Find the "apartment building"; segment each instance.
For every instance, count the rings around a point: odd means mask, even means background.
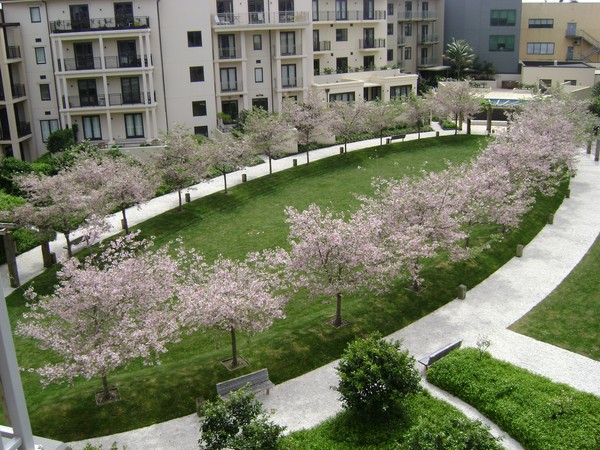
[[[307,90],[315,87],[327,100],[391,99],[416,90],[418,63],[410,67],[410,74],[398,71],[399,60],[390,61],[388,27],[405,30],[404,21],[420,28],[410,45],[423,57],[421,67],[433,62],[428,51],[437,14],[429,13],[429,2],[365,0],[212,0],[203,3],[196,0],[153,0],[74,2],[67,0],[1,0],[7,29],[20,30],[14,33],[5,32],[5,52],[18,45],[23,56],[15,58],[8,54],[2,59],[0,75],[14,85],[22,84],[28,96],[12,96],[16,104],[8,107],[4,126],[0,108],[0,129],[12,129],[10,136],[18,141],[5,144],[4,153],[32,160],[45,152],[45,141],[51,132],[64,127],[78,127],[78,139],[89,139],[101,146],[119,145],[132,146],[156,142],[162,132],[178,123],[198,134],[213,136],[216,129],[226,130],[242,111],[256,106],[278,112],[287,97],[300,101]],[[397,52],[395,36],[393,42],[394,57],[404,58],[406,51]],[[418,12],[408,14],[411,2],[420,6]],[[390,8],[404,14],[388,16]],[[25,134],[27,122],[31,124],[31,132]]]
[[[522,7],[521,36],[521,41],[519,49],[520,59],[531,61],[580,61],[588,63],[600,63],[600,27],[597,22],[600,12],[600,3],[539,3],[524,3]]]
[[[32,92],[26,84],[25,63],[21,52],[22,46],[21,27],[15,23],[4,23],[0,23],[0,154],[8,156],[13,156],[18,159],[22,159],[31,152],[33,134],[31,127],[31,111],[28,93]],[[39,94],[49,95],[49,88],[47,84],[41,83],[38,90]]]
[[[470,44],[479,60],[492,63],[496,73],[503,74],[519,74],[519,48],[521,24],[521,0],[446,0],[444,40],[445,43],[451,42],[452,38],[465,40]]]

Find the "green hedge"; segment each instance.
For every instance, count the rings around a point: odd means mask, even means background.
[[[512,365],[492,358],[486,352],[482,357],[478,349],[464,349],[452,353],[436,363],[428,370],[427,377],[429,381],[474,406],[522,444],[525,449],[537,450],[548,449],[555,450],[590,449],[600,449],[600,398],[591,394],[583,393],[565,385],[556,383],[548,379]],[[582,372],[581,377],[588,376]]]

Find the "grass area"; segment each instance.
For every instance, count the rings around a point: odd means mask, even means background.
[[[600,361],[600,309],[598,305],[600,301],[600,279],[597,275],[600,271],[600,238],[597,239],[588,252],[575,268],[551,294],[522,318],[509,328],[514,331]]]
[[[433,365],[428,371],[427,376],[429,381],[472,405],[516,439],[527,450],[570,450],[575,448],[582,450],[600,449],[600,397],[580,392],[566,385],[555,383],[548,379],[512,365],[492,358],[486,353],[482,357],[477,349],[467,349],[453,352]]]
[[[197,396],[214,397],[216,383],[266,366],[274,383],[280,383],[336,359],[351,339],[377,331],[385,335],[402,328],[453,299],[459,284],[476,285],[513,256],[516,244],[529,242],[546,223],[547,215],[559,206],[565,190],[553,198],[541,198],[533,211],[526,216],[521,228],[505,235],[504,241],[469,261],[452,264],[444,260],[434,261],[425,266],[422,273],[428,288],[419,294],[404,289],[404,283],[399,283],[388,294],[376,297],[368,293],[344,299],[343,315],[351,324],[336,330],[326,322],[334,313],[334,304],[317,301],[309,303],[300,295],[289,303],[285,320],[276,322],[269,330],[250,339],[241,335],[238,340],[239,353],[251,363],[249,367],[231,375],[219,362],[231,354],[227,334],[196,333],[185,338],[162,357],[160,366],[148,367],[136,362],[108,376],[109,382],[120,387],[122,401],[97,407],[94,402],[94,391],[100,387],[100,380],[79,380],[71,387],[53,385],[43,390],[36,375],[27,371],[22,373],[33,429],[36,434],[67,441],[119,432],[193,413]],[[170,211],[141,224],[143,236],[156,236],[155,241],[159,246],[182,235],[187,245],[202,250],[210,261],[220,253],[228,257],[243,257],[247,252],[285,244],[288,229],[283,209],[288,204],[302,210],[312,202],[342,210],[355,207],[358,203],[353,194],[370,193],[372,177],[395,177],[444,168],[447,160],[459,163],[475,156],[486,138],[467,136],[452,136],[397,144],[332,157],[236,186],[227,194],[217,193],[185,205],[184,212]],[[40,351],[33,342],[17,338],[16,343],[20,365],[25,368],[38,367],[54,359],[50,353]],[[13,326],[25,310],[22,294],[29,283],[6,298]],[[43,273],[34,280],[36,292],[49,293],[55,281],[54,270]]]
[[[374,417],[368,418],[345,411],[311,429],[294,432],[283,438],[278,445],[281,450],[407,450],[463,449],[498,450],[502,448],[482,427],[469,420],[460,412],[445,402],[434,398],[424,392],[405,400],[403,411],[384,417]]]

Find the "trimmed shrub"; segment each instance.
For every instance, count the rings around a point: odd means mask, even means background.
[[[594,395],[580,392],[568,386],[556,383],[548,379],[507,363],[494,359],[487,354],[481,359],[479,349],[465,349],[453,352],[430,367],[427,373],[428,380],[443,389],[471,404],[521,443],[525,449],[535,449],[570,450],[574,448],[582,450],[600,449],[600,398]]]
[[[214,401],[206,401],[199,409],[199,413],[202,417],[200,430],[203,435],[199,441],[200,449],[213,450],[228,448],[236,450],[273,450],[277,448],[277,443],[285,428],[269,421],[269,416],[263,411],[262,406],[253,394],[242,389],[230,393],[226,400],[218,398]]]
[[[51,133],[48,137],[46,143],[46,147],[49,153],[53,154],[61,152],[75,145],[75,141],[74,130],[70,128],[64,128],[66,129],[57,130]]]
[[[385,412],[399,405],[406,396],[420,391],[420,376],[415,367],[415,361],[413,357],[409,356],[408,351],[401,351],[401,341],[385,341],[378,334],[365,338],[359,338],[347,345],[337,369],[341,381],[337,389],[340,394],[343,405],[346,409],[353,409],[370,413],[375,412]]]

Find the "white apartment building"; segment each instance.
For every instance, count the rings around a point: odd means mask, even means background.
[[[300,101],[307,90],[315,86],[328,100],[390,99],[416,90],[417,75],[402,73],[397,67],[401,60],[389,61],[389,23],[399,21],[397,15],[388,16],[390,6],[386,0],[97,0],[85,2],[74,0],[1,0],[6,23],[19,24],[20,33],[11,38],[6,32],[7,48],[20,44],[22,59],[6,57],[0,64],[2,78],[26,85],[26,96],[3,123],[0,100],[0,128],[18,131],[10,135],[24,141],[9,144],[21,150],[15,156],[30,160],[44,153],[46,137],[55,129],[77,126],[79,139],[89,139],[101,145],[138,145],[156,142],[162,132],[177,124],[183,124],[197,134],[212,136],[215,129],[237,118],[241,111],[256,106],[278,112],[286,96]],[[397,12],[409,2],[395,0]],[[6,64],[11,65],[12,75],[5,75]],[[31,124],[30,135],[17,130],[25,131],[27,122]],[[392,37],[395,50],[398,38]]]

